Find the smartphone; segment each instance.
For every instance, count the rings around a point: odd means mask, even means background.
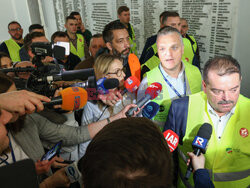
[[[54,146],[46,153],[42,156],[41,161],[46,160],[51,160],[52,158],[60,153],[61,146],[62,144],[62,140],[60,141]]]

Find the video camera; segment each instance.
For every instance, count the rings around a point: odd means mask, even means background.
[[[90,82],[91,87],[96,87],[96,82],[94,70],[93,68],[89,69],[78,70],[66,71],[58,64],[57,59],[61,60],[65,58],[65,50],[67,53],[68,49],[64,46],[59,44],[46,43],[42,42],[34,42],[31,46],[32,53],[35,55],[31,62],[36,66],[34,67],[17,68],[5,69],[0,70],[5,73],[10,72],[30,72],[30,77],[26,80],[22,80],[23,84],[21,84],[23,88],[18,89],[27,89],[39,94],[45,95],[49,97],[54,95],[54,93],[57,88],[54,84],[57,81],[72,81],[77,79],[83,81],[88,80],[92,81]],[[47,55],[54,58],[53,62],[45,65],[42,61]],[[87,78],[91,77],[91,79]]]

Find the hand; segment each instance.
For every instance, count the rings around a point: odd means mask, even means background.
[[[187,153],[190,158],[190,159],[188,159],[187,165],[189,165],[190,161],[191,158],[192,162],[192,164],[194,171],[198,170],[199,169],[203,169],[205,166],[205,158],[203,154],[201,152],[200,156],[196,156],[194,153],[190,152]]]
[[[60,157],[56,156],[52,159],[54,159],[54,161],[52,165],[53,168],[62,168],[67,166],[68,164],[63,163],[64,159]]]
[[[138,106],[135,104],[129,104],[131,105],[127,105],[122,111],[115,115],[111,117],[110,116],[111,121],[112,121],[123,118],[127,118],[126,113],[130,108],[133,108]],[[139,107],[138,110],[135,112],[134,113],[133,117],[134,117],[139,113],[141,109]]]
[[[57,97],[60,96],[60,92],[63,90],[61,86],[60,88],[56,90],[53,97]],[[53,108],[56,109],[61,109],[62,105],[58,104],[60,105],[54,105]]]
[[[63,168],[59,170],[58,170],[51,176],[46,179],[41,183],[39,187],[42,188],[46,188],[63,187],[69,187],[70,185],[70,181],[65,172],[65,169]]]
[[[108,105],[110,106],[114,106],[118,101],[122,100],[123,97],[122,96],[120,92],[121,91],[116,90],[112,90],[107,94],[103,95],[99,95],[99,97],[103,103]]]
[[[51,161],[46,160],[42,161],[38,160],[35,164],[35,167],[37,175],[45,174],[46,173],[50,170],[51,164],[55,161],[54,157]]]
[[[42,58],[42,63],[47,64],[53,61],[54,61],[53,57],[49,56],[46,56],[43,60]]]
[[[19,90],[21,91],[16,91],[5,93],[0,94],[0,108],[1,108],[7,111],[12,112],[18,113],[20,115],[28,114],[33,113],[36,109],[37,111],[41,111],[45,108],[44,107],[41,101],[50,102],[50,100],[48,97],[44,96],[25,90]]]

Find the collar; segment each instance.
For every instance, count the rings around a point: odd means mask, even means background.
[[[175,79],[168,74],[168,72],[167,74],[163,68],[161,62],[159,67],[161,71],[166,78],[168,78]],[[181,62],[182,64],[182,68],[178,75],[178,78],[177,79],[181,78],[183,76],[185,68],[185,66],[183,62]]]

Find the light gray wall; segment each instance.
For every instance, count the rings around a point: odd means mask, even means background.
[[[250,4],[250,0],[240,0],[239,7],[238,21],[237,26],[237,30],[235,38],[235,42],[233,55],[239,62],[241,66],[242,74],[242,78],[241,93],[247,97],[250,98],[250,23],[250,10],[249,12]]]

